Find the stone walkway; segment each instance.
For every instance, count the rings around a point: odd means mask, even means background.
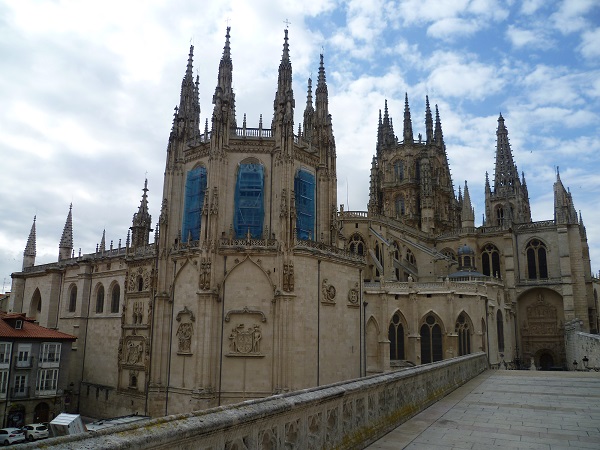
[[[487,449],[491,448],[516,449],[600,449],[600,372],[567,372],[511,371],[502,370],[485,372],[395,429],[367,448],[371,450],[426,449]]]

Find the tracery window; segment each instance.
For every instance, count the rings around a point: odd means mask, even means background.
[[[405,359],[404,336],[404,332],[402,323],[398,311],[393,316],[390,323],[389,327],[388,338],[390,342],[390,360],[401,360]]]
[[[112,290],[111,303],[111,313],[118,313],[119,311],[120,295],[120,288],[118,284],[115,284]]]
[[[482,261],[482,273],[487,276],[492,276],[501,279],[500,264],[500,260],[499,251],[497,247],[492,244],[487,244],[484,248],[481,255]]]
[[[351,252],[356,253],[359,255],[364,256],[365,254],[365,246],[364,242],[362,238],[359,234],[355,234],[350,238],[349,245],[349,249]]]
[[[546,246],[538,239],[533,239],[526,245],[527,269],[527,279],[547,279],[548,277],[547,261],[546,256]]]
[[[504,221],[504,211],[502,207],[500,206],[496,208],[496,225],[501,227]]]
[[[395,180],[398,181],[403,181],[404,179],[404,162],[400,160],[401,161],[396,161],[394,164],[394,172]]]
[[[455,331],[458,336],[458,352],[459,356],[467,355],[471,353],[471,332],[469,324],[465,314],[461,313],[458,317],[457,321],[455,325]]]
[[[504,331],[503,318],[502,314],[500,310],[499,311],[498,309],[496,318],[497,328],[498,350],[500,352],[504,352],[505,345],[504,344]]]
[[[187,242],[190,237],[192,241],[199,240],[201,221],[201,215],[204,202],[207,183],[207,172],[205,167],[200,166],[190,170],[187,174],[185,189],[185,202],[182,229],[182,242]]]
[[[239,165],[235,191],[235,202],[234,225],[235,234],[237,238],[243,238],[249,235],[254,238],[258,238],[262,236],[264,215],[264,204],[263,200],[264,192],[264,169],[262,165],[258,163],[243,163]]]
[[[101,284],[97,289],[96,300],[96,313],[101,313],[103,312],[104,304],[104,288]]]
[[[296,175],[294,182],[296,213],[297,211],[296,225],[298,238],[305,240],[314,240],[315,214],[315,175],[305,170],[299,170]]]
[[[72,285],[70,290],[69,297],[68,312],[74,312],[76,311],[77,291],[77,287],[76,285]]]
[[[405,202],[404,197],[400,194],[395,200],[395,213],[396,217],[404,216],[405,214]]]
[[[436,318],[433,314],[429,314],[426,318],[420,329],[421,345],[421,364],[439,361],[443,359],[442,331],[441,327]]]

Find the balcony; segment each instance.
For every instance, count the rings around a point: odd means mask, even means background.
[[[33,360],[34,358],[32,356],[25,358],[20,359],[18,356],[14,358],[15,362],[15,366],[17,369],[21,369],[26,368],[24,369],[31,368],[33,365]]]
[[[13,399],[17,399],[28,398],[29,396],[30,388],[29,386],[26,386],[22,387],[15,387],[10,389],[10,397]]]

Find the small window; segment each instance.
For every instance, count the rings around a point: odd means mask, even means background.
[[[21,320],[16,320],[15,323],[15,329],[20,330],[22,329],[23,321]]]
[[[77,286],[73,285],[71,288],[69,297],[68,312],[74,312],[76,311],[77,291]]]
[[[111,313],[118,313],[119,311],[120,297],[120,288],[118,284],[116,284],[113,288],[112,292],[111,301]]]
[[[104,289],[102,285],[100,285],[97,291],[96,308],[96,313],[103,313],[104,305]]]

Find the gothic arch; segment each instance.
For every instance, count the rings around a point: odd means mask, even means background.
[[[109,286],[107,294],[107,309],[112,313],[116,313],[120,312],[121,296],[121,286],[117,280],[113,280]]]
[[[67,311],[71,313],[75,312],[77,307],[77,292],[78,294],[77,286],[75,283],[71,283],[71,284],[68,289],[67,302],[66,301],[67,307]]]
[[[30,306],[28,316],[34,318],[36,321],[40,315],[42,306],[42,301],[41,294],[38,287],[36,288],[33,294],[30,302]]]
[[[388,339],[390,342],[390,360],[406,360],[406,336],[408,333],[408,325],[406,319],[400,310],[396,309],[390,317],[388,329]]]
[[[367,254],[367,247],[365,239],[360,232],[355,232],[351,234],[351,235],[348,241],[348,247],[349,251],[358,253],[358,254],[363,256]]]
[[[458,339],[458,350],[457,355],[461,356],[472,353],[472,338],[474,334],[474,328],[473,323],[469,315],[463,310],[456,316],[455,327],[455,331],[457,335]]]
[[[431,310],[423,315],[420,320],[419,330],[421,347],[421,364],[439,361],[443,360],[445,328],[443,322],[438,314],[437,314]]]
[[[228,271],[223,280],[223,286],[231,276],[235,272],[244,264],[252,264],[261,270],[268,282],[271,287],[273,292],[275,292],[276,286],[273,282],[270,276],[262,266],[256,261],[249,256],[251,255],[245,255],[244,259],[240,261],[232,268]]]
[[[376,319],[372,316],[370,316],[366,324],[365,331],[366,356],[367,374],[370,374],[382,372],[381,355],[379,340],[380,328]]]
[[[104,287],[102,283],[98,282],[94,290],[95,312],[98,313],[103,313],[105,309],[106,297],[106,292]]]

